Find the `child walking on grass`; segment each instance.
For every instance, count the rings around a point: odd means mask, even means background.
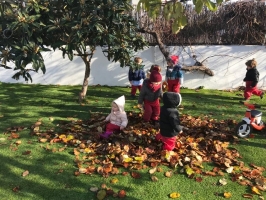
[[[242,80],[246,83],[246,87],[244,93],[244,98],[245,100],[249,100],[252,95],[253,94],[257,96],[260,96],[261,100],[263,98],[264,92],[258,89],[257,84],[259,80],[259,73],[256,67],[257,65],[257,61],[253,58],[252,60],[248,60],[245,64],[247,68],[246,69],[247,71],[244,79]]]
[[[160,67],[154,67],[151,72],[150,77],[149,79],[145,79],[142,87],[140,93],[138,100],[138,107],[143,109],[143,102],[144,104],[144,111],[143,118],[145,122],[149,122],[151,119],[155,126],[158,121],[160,113],[160,103],[159,98],[162,97],[162,89],[161,87],[162,77],[159,71],[160,71]]]
[[[131,86],[131,96],[134,97],[136,96],[136,91],[138,90],[140,91],[144,80],[146,77],[144,70],[144,65],[141,65],[142,61],[143,62],[141,58],[139,57],[135,57],[133,66],[130,66],[130,68],[128,74],[128,78],[130,82]]]
[[[163,95],[163,106],[161,107],[160,116],[160,133],[156,134],[156,138],[158,141],[162,141],[163,145],[163,150],[167,150],[170,151],[174,149],[175,148],[176,140],[176,136],[180,133],[182,133],[182,127],[180,124],[179,113],[177,109],[177,108],[181,103],[182,99],[180,94],[179,93],[171,92],[165,92]]]
[[[125,111],[124,110],[125,102],[125,98],[126,97],[122,96],[112,102],[111,107],[111,113],[106,117],[105,122],[110,122],[106,125],[106,129],[105,132],[100,135],[101,138],[108,138],[114,131],[118,131],[123,129],[127,126],[128,122],[127,116]]]

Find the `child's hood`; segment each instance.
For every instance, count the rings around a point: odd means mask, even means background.
[[[118,107],[120,112],[124,112],[125,100],[125,96],[124,95],[114,100],[113,102],[117,104]]]
[[[180,105],[182,101],[182,98],[180,94],[179,93],[171,92],[165,92],[163,95],[163,100],[164,106],[170,108],[174,108]]]

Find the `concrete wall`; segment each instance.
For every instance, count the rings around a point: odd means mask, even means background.
[[[205,59],[204,64],[213,71],[215,75],[211,77],[201,72],[192,72],[184,74],[184,87],[195,88],[199,86],[203,86],[207,89],[232,89],[245,84],[242,82],[246,72],[245,62],[249,59],[255,58],[258,63],[257,67],[260,73],[259,88],[266,89],[266,59],[265,61],[266,49],[264,46],[191,46],[189,47],[169,47],[170,54],[175,54],[180,56],[180,64],[189,66],[194,64],[195,60],[192,58],[193,54],[197,56],[197,60],[201,62]],[[47,70],[46,74],[44,74],[40,71],[37,73],[31,73],[33,80],[32,84],[48,84],[71,85],[79,85],[83,82],[85,67],[82,61],[79,57],[74,57],[74,61],[69,61],[67,57],[63,60],[61,51],[52,51],[43,53]],[[128,67],[121,68],[119,63],[109,62],[107,59],[102,53],[100,48],[98,48],[95,55],[92,60],[91,71],[89,82],[90,85],[97,85],[95,84],[114,86],[125,86],[129,85],[127,73],[128,73]],[[149,47],[142,51],[136,53],[136,56],[142,57],[145,65],[145,70],[148,70],[153,63],[158,64],[163,67],[162,74],[165,75],[166,62],[161,53],[158,47]],[[17,81],[11,78],[15,72],[12,70],[7,70],[1,67],[0,68],[0,82],[21,83],[26,83],[22,78]]]

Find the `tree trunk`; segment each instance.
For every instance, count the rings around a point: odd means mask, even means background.
[[[91,60],[94,54],[94,52],[93,50],[91,54],[85,53],[87,52],[83,53],[82,53],[80,49],[77,49],[78,54],[76,55],[81,56],[81,57],[85,65],[85,71],[84,78],[81,91],[79,94],[79,103],[82,103],[83,99],[87,96],[86,95],[88,88],[90,73],[91,67],[90,69]]]
[[[147,33],[153,36],[156,40],[160,50],[166,59],[169,57],[169,53],[166,49],[164,44],[161,40],[160,35],[161,34],[155,31],[152,31],[146,30],[143,28],[140,29],[138,29],[138,32],[145,33]]]

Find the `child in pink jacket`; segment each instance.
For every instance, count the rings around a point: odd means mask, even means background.
[[[122,96],[112,102],[111,106],[111,113],[106,117],[105,122],[110,122],[106,125],[106,129],[105,132],[100,135],[101,137],[107,139],[114,131],[118,131],[123,129],[127,126],[128,122],[127,116],[125,110],[124,112],[125,100],[125,96]]]

